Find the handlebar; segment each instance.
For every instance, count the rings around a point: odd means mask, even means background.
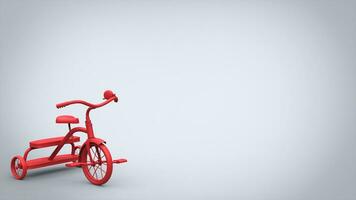
[[[93,109],[101,107],[111,102],[112,101],[118,102],[118,98],[115,94],[110,91],[111,97],[105,96],[106,101],[103,102],[98,104],[94,104],[81,100],[73,100],[60,103],[56,104],[56,106],[58,109],[74,104],[82,104],[89,107],[91,109]],[[108,90],[104,92],[108,92],[110,90]]]

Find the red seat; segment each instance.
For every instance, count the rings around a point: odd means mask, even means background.
[[[60,115],[62,116],[58,116],[56,119],[56,123],[64,123],[71,124],[75,124],[79,123],[79,119],[73,116],[69,115]]]
[[[36,140],[30,142],[30,147],[33,148],[42,148],[52,146],[58,145],[62,140],[65,137],[55,137],[51,138],[48,138],[44,139]],[[76,136],[71,136],[66,142],[66,144],[77,142],[79,142],[80,141],[80,137]]]

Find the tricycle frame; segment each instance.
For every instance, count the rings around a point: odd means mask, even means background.
[[[56,145],[46,144],[42,146],[36,147],[31,146],[25,150],[23,157],[19,156],[14,157],[11,162],[11,169],[13,174],[16,179],[23,179],[26,175],[28,169],[34,169],[59,164],[71,162],[65,166],[69,167],[82,167],[85,175],[90,182],[96,185],[101,185],[107,182],[111,176],[112,170],[112,164],[116,163],[117,164],[128,161],[125,159],[112,160],[110,152],[105,145],[107,143],[103,140],[95,137],[94,131],[90,117],[90,111],[103,106],[112,101],[118,102],[118,97],[108,89],[104,94],[104,98],[107,101],[97,104],[93,104],[80,100],[74,100],[61,103],[56,105],[58,109],[73,104],[82,104],[88,106],[85,117],[85,127],[77,127],[71,128],[71,123],[68,121],[68,126],[69,130],[64,137],[56,138]],[[57,146],[55,148],[49,157],[43,157],[27,161],[29,153],[33,150],[47,147],[49,146]],[[79,137],[73,136],[76,132],[81,132],[86,134],[87,138],[81,146],[76,146],[74,143],[79,141]],[[66,143],[71,145],[71,153],[69,154],[58,155],[58,153]],[[100,165],[101,178],[99,179],[96,172],[99,168]],[[16,170],[20,169],[23,170],[23,174],[18,175]],[[107,167],[103,171],[101,167],[105,165]],[[95,174],[91,174],[90,169],[94,170]],[[77,155],[76,153],[77,149],[81,149]],[[54,138],[43,139],[46,140],[50,140]]]

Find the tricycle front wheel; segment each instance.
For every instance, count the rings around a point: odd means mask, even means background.
[[[27,172],[27,166],[26,162],[23,157],[18,155],[19,156],[15,156],[12,158],[10,168],[11,166],[11,172],[14,177],[19,180],[23,179],[26,176]]]
[[[113,166],[112,158],[110,152],[107,147],[103,144],[99,144],[91,143],[89,148],[89,152],[88,152],[86,147],[83,147],[83,148],[80,155],[81,161],[79,162],[88,163],[88,164],[82,166],[82,168],[83,172],[86,177],[92,184],[99,185],[105,184],[110,178],[112,174]],[[91,163],[90,156],[92,157],[92,161]]]

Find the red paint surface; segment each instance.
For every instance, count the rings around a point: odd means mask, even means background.
[[[85,127],[79,127],[71,128],[70,124],[79,124],[79,119],[70,115],[61,115],[56,118],[56,123],[67,123],[70,130],[65,136],[48,138],[31,141],[29,143],[29,148],[25,151],[24,156],[17,155],[12,158],[10,166],[12,175],[19,180],[23,179],[26,175],[28,170],[38,168],[59,164],[67,163],[66,167],[81,167],[85,176],[92,184],[99,185],[105,184],[111,177],[113,169],[113,164],[118,164],[127,162],[127,159],[119,159],[113,160],[104,140],[95,137],[95,136],[90,117],[90,111],[106,105],[111,102],[118,102],[118,98],[112,91],[108,90],[104,92],[104,102],[98,104],[94,104],[81,100],[72,100],[57,104],[56,107],[61,108],[75,104],[81,104],[87,106],[85,118]],[[30,152],[35,149],[45,148],[51,146],[56,146],[55,150],[52,152],[50,156],[27,160],[27,157]],[[81,140],[78,136],[74,136],[72,135],[78,132],[86,133],[87,137],[86,141],[81,145],[74,145]],[[70,154],[57,155],[65,144],[71,145],[72,149]],[[75,151],[79,149],[79,153]]]

